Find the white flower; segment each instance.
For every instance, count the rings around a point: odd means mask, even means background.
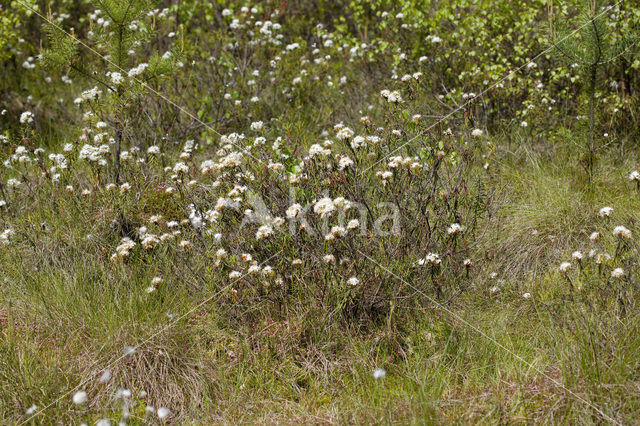
[[[339,208],[345,210],[345,211],[350,209],[351,207],[351,202],[347,200],[343,197],[338,197],[333,200],[333,202],[336,208]]]
[[[424,260],[425,262],[430,263],[433,265],[437,265],[441,263],[441,259],[438,253],[431,253],[428,253]]]
[[[529,293],[524,293],[523,296],[524,299],[529,299],[531,298],[531,294]]]
[[[583,253],[579,251],[574,251],[572,254],[572,259],[579,262],[583,259]]]
[[[333,226],[330,232],[330,235],[334,237],[343,237],[345,234],[346,236],[346,230],[344,227],[338,226]]]
[[[331,214],[337,208],[334,204],[332,198],[324,197],[316,202],[314,208],[314,212],[319,215],[323,218]]]
[[[128,75],[130,77],[134,77],[139,75],[143,73],[148,66],[148,64],[144,63],[142,63],[135,67],[129,70]]]
[[[358,219],[353,219],[349,221],[347,225],[347,229],[355,229],[359,227],[360,225],[360,223]]]
[[[477,138],[482,136],[483,132],[481,129],[477,129],[477,128],[473,130],[471,134],[472,136]]]
[[[117,72],[111,72],[110,77],[113,84],[118,85],[124,82],[124,78],[121,73]]]
[[[18,180],[19,179],[13,178],[11,178],[7,180],[6,185],[10,188],[16,187],[21,185],[23,183]]]
[[[142,238],[141,244],[144,248],[148,250],[152,249],[160,242],[159,238],[155,235],[151,234],[146,234],[143,239]]]
[[[99,99],[102,94],[102,91],[97,88],[99,87],[95,87],[93,88],[88,90],[81,93],[81,99],[84,100],[95,100]]]
[[[72,399],[74,404],[79,405],[86,403],[88,398],[87,397],[87,393],[84,391],[79,391],[74,394]]]
[[[33,113],[29,111],[26,111],[22,113],[20,117],[20,123],[23,124],[28,124],[33,122]]]
[[[630,230],[623,226],[616,226],[613,231],[613,236],[620,238],[626,239],[630,239],[632,234]]]
[[[335,263],[335,256],[331,254],[330,254],[323,256],[323,261],[328,264],[333,263]]]
[[[174,165],[173,170],[174,173],[185,174],[189,172],[189,167],[183,162],[179,162]]]
[[[149,220],[150,223],[159,223],[162,219],[162,215],[154,215],[150,217]]]
[[[327,148],[324,148],[322,145],[318,144],[314,144],[310,146],[309,151],[309,156],[312,158],[316,156],[326,156],[330,154],[331,150]]]
[[[258,121],[256,122],[252,122],[250,128],[254,131],[259,131],[263,129],[263,127],[264,123],[262,121]]]
[[[636,181],[640,181],[640,172],[636,171],[633,171],[629,176],[629,180]]]
[[[302,209],[301,205],[296,203],[292,205],[286,210],[286,214],[287,218],[292,219],[298,216]]]
[[[131,184],[127,182],[126,182],[120,185],[120,191],[121,193],[125,193],[129,191],[131,188]]]
[[[341,156],[338,162],[338,169],[341,170],[345,169],[345,168],[349,167],[354,164],[353,160],[352,160],[347,156]]]
[[[127,236],[121,240],[120,244],[116,248],[116,253],[112,256],[112,260],[116,260],[119,258],[123,259],[129,256],[131,250],[135,247],[136,243],[129,238]]]
[[[350,286],[354,287],[358,285],[360,282],[358,278],[354,276],[354,277],[349,278],[347,282]]]
[[[461,232],[462,230],[462,226],[458,223],[454,223],[448,227],[447,232],[447,233],[451,235],[455,235]]]
[[[589,238],[591,242],[598,242],[600,238],[600,234],[597,232],[592,232]]]
[[[571,263],[567,262],[563,262],[559,267],[559,270],[562,272],[566,273],[571,267],[572,266]]]
[[[384,369],[380,368],[376,368],[373,372],[373,378],[376,380],[382,379],[386,376],[386,372]]]
[[[203,225],[203,220],[201,215],[199,214],[194,210],[192,210],[189,216],[189,220],[193,227],[197,229],[201,228]]]
[[[163,279],[161,277],[157,276],[151,280],[151,285],[156,286],[162,283],[163,281]]]
[[[229,273],[229,279],[239,279],[242,275],[242,273],[238,271],[233,271]]]
[[[360,135],[357,136],[352,139],[351,143],[351,147],[355,149],[365,146],[366,146],[366,141],[364,137]]]
[[[613,210],[613,208],[608,206],[600,209],[599,212],[600,217],[609,217]]]
[[[393,173],[394,172],[386,170],[388,171],[379,171],[375,174],[382,179],[383,186],[393,177]]]
[[[264,225],[259,227],[257,232],[256,235],[256,239],[260,240],[261,239],[266,238],[273,234],[273,228],[269,225]]]
[[[399,92],[396,91],[390,92],[387,97],[387,101],[390,103],[399,103],[403,102],[403,100]]]
[[[9,239],[15,235],[15,231],[14,231],[10,228],[6,228],[0,235],[0,242],[2,242],[4,244],[9,244]]]
[[[624,274],[624,270],[621,268],[614,268],[611,273],[611,277],[615,279],[621,278]]]
[[[79,158],[88,160],[92,162],[96,162],[101,160],[104,153],[100,147],[95,147],[86,143],[81,149],[79,153]]]
[[[338,130],[338,131],[336,135],[337,138],[341,140],[346,140],[351,138],[354,134],[353,130],[347,127],[343,127]]]

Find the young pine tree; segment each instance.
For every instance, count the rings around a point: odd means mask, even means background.
[[[631,40],[610,30],[610,23],[617,18],[616,9],[609,5],[603,0],[580,0],[580,8],[576,21],[572,23],[563,15],[551,20],[551,39],[556,54],[571,67],[579,67],[583,80],[582,89],[586,99],[588,122],[588,134],[586,138],[586,151],[583,163],[589,178],[592,183],[596,158],[596,154],[600,148],[597,142],[595,134],[597,123],[596,110],[597,112],[598,88],[604,68],[622,56]],[[553,7],[551,2],[549,11],[553,12]]]
[[[152,38],[156,23],[154,13],[149,13],[151,4],[150,0],[90,0],[95,9],[90,15],[89,29],[81,40],[72,30],[66,31],[53,21],[50,13],[45,29],[48,36],[47,47],[41,51],[41,59],[45,65],[53,69],[63,69],[70,73],[83,76],[97,86],[83,93],[78,102],[85,105],[98,115],[100,120],[109,124],[114,142],[112,153],[113,181],[118,185],[120,177],[120,157],[127,128],[134,125],[136,102],[152,80],[169,76],[176,69],[177,61],[175,54],[167,52],[161,56],[149,51],[148,43]]]

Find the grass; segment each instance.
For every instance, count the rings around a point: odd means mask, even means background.
[[[259,305],[226,308],[198,272],[204,269],[198,261],[185,271],[169,253],[154,259],[143,256],[123,267],[108,267],[101,244],[85,237],[86,223],[70,205],[52,212],[49,199],[41,198],[13,218],[17,229],[30,230],[39,244],[24,243],[0,254],[4,280],[0,295],[3,302],[0,377],[0,415],[16,422],[34,400],[55,402],[48,413],[59,413],[56,422],[72,422],[117,414],[118,406],[110,396],[121,385],[137,394],[144,389],[156,406],[170,406],[177,414],[176,420],[223,423],[446,423],[450,422],[527,423],[596,423],[607,420],[590,405],[621,421],[631,421],[640,409],[636,394],[638,314],[611,318],[611,310],[591,311],[583,318],[578,308],[556,305],[567,289],[561,276],[550,271],[574,249],[585,247],[589,233],[598,226],[597,212],[604,204],[614,207],[615,217],[635,224],[638,203],[617,170],[630,168],[629,161],[613,155],[603,161],[594,187],[586,187],[578,169],[566,160],[572,151],[560,146],[555,153],[538,153],[528,148],[502,153],[496,173],[510,197],[483,244],[499,277],[474,280],[473,290],[454,300],[447,310],[429,308],[429,300],[419,300],[416,311],[402,311],[378,325],[342,325],[332,322],[318,329],[319,310],[305,303],[288,306],[279,316]],[[73,407],[66,392],[121,356],[124,346],[144,342],[135,354],[110,366],[114,380],[105,386],[92,380],[85,386],[95,403],[83,409]],[[165,277],[154,299],[145,294],[150,272]],[[178,316],[210,297],[215,296],[170,328],[168,314]],[[135,397],[132,411],[144,418],[145,398]],[[375,382],[370,373],[378,366],[388,371],[385,379]],[[92,223],[96,232],[109,226],[99,220]],[[534,294],[532,302],[521,298],[524,291]],[[492,294],[488,288],[497,283],[501,290]],[[43,414],[37,421],[50,422]]]

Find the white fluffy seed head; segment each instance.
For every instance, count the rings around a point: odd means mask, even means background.
[[[88,398],[86,392],[84,391],[79,391],[74,394],[72,399],[74,404],[79,405],[86,403]]]
[[[380,368],[376,368],[373,372],[372,375],[375,380],[379,380],[384,378],[386,376],[386,372],[384,369]]]
[[[99,379],[99,382],[105,384],[103,383],[107,383],[111,378],[111,372],[109,369],[105,369],[101,375]]]
[[[163,419],[169,416],[170,415],[170,411],[168,408],[164,407],[160,407],[157,411],[157,415],[159,419]]]

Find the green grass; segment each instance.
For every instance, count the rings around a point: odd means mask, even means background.
[[[142,253],[121,266],[109,263],[104,237],[109,227],[107,217],[97,217],[60,199],[40,198],[11,218],[14,227],[26,233],[25,239],[0,255],[4,279],[0,292],[2,311],[0,414],[10,421],[18,421],[34,400],[54,405],[37,417],[37,422],[75,422],[120,414],[112,395],[118,387],[127,387],[136,395],[144,389],[147,398],[134,397],[132,412],[143,418],[145,401],[172,408],[180,422],[263,423],[479,423],[596,423],[608,421],[593,406],[621,422],[633,421],[640,409],[636,395],[638,359],[637,354],[639,318],[635,309],[623,318],[613,303],[603,310],[583,310],[567,302],[567,282],[554,270],[574,249],[586,249],[590,232],[621,223],[637,224],[638,197],[624,177],[632,162],[615,154],[601,161],[594,186],[586,185],[583,173],[569,161],[573,150],[561,147],[549,153],[526,148],[497,154],[495,174],[509,198],[479,248],[490,256],[470,289],[444,309],[429,308],[431,301],[416,293],[412,309],[400,308],[380,324],[347,324],[341,321],[323,322],[323,311],[302,299],[277,309],[268,299],[255,306],[221,304],[228,296],[210,285],[206,259],[186,259],[166,251],[152,257]],[[93,404],[85,408],[73,407],[69,393],[84,379]],[[144,291],[153,275],[163,275],[164,282],[152,296]],[[114,379],[105,386],[96,381],[99,371],[109,364]],[[606,223],[596,213],[604,204],[614,207],[613,218]],[[144,342],[134,355],[120,359],[125,346]],[[205,304],[173,325],[167,314],[178,317],[209,298]],[[370,376],[375,367],[385,368],[387,376],[378,382]],[[85,238],[88,220],[95,234],[92,239]],[[487,278],[491,271],[499,272],[496,279]],[[533,299],[523,299],[523,292],[531,292]],[[489,289],[495,284],[501,289],[493,294]]]

